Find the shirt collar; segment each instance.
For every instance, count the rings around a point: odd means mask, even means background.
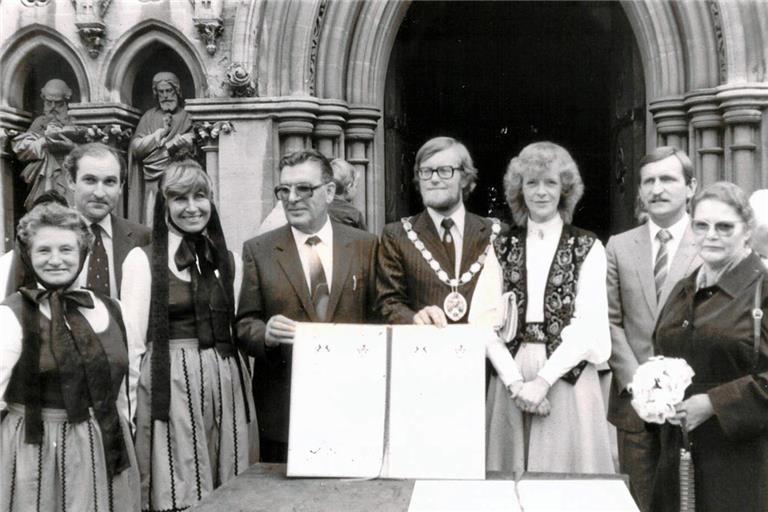
[[[666,228],[667,230],[672,236],[675,241],[681,241],[690,222],[689,214],[685,213],[682,217],[670,227]],[[662,228],[655,223],[650,217],[648,223],[651,240],[655,240],[658,233]]]
[[[112,228],[111,215],[108,214],[97,223],[105,234],[112,240]]]
[[[307,239],[313,236],[317,236],[323,244],[332,247],[333,241],[333,233],[332,224],[330,220],[330,216],[326,216],[326,223],[322,226],[320,230],[315,233],[307,234],[291,226],[291,230],[297,247],[301,247],[306,244]]]
[[[466,210],[462,202],[459,203],[459,208],[448,217],[453,220],[459,235],[462,236],[464,232],[464,228],[466,215]],[[443,219],[448,218],[429,207],[426,207],[427,211],[437,230],[438,234],[442,235],[442,228],[441,224]]]
[[[554,235],[559,236],[562,230],[563,221],[558,212],[553,218],[541,223],[535,222],[529,217],[527,220],[527,227],[528,237],[535,233],[540,233],[544,236],[540,238],[548,237]]]

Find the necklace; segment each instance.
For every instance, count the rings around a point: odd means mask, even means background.
[[[468,271],[463,273],[459,278],[450,278],[448,274],[435,259],[413,229],[409,218],[403,217],[401,221],[407,236],[432,270],[436,273],[439,280],[450,287],[451,291],[446,297],[443,304],[443,310],[448,318],[454,321],[458,321],[466,314],[468,307],[466,299],[462,294],[458,292],[458,287],[469,283],[481,269],[494,242],[501,230],[499,219],[492,218],[492,232],[488,244],[485,249],[471,266]]]

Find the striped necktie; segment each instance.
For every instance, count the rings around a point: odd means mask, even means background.
[[[310,257],[309,261],[310,271],[310,278],[311,298],[314,305],[319,320],[325,322],[329,298],[329,289],[326,276],[317,250],[316,246],[321,240],[316,236],[312,236],[306,240],[306,244],[310,247]]]
[[[659,300],[662,288],[666,279],[668,272],[668,254],[667,243],[673,238],[669,231],[665,229],[661,229],[656,236],[659,242],[659,248],[656,256],[654,268],[654,276],[657,302]]]

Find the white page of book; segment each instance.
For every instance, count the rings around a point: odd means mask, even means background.
[[[518,493],[521,505],[526,512],[548,512],[553,511],[572,512],[639,512],[624,481],[617,479],[564,479],[560,480],[550,479],[523,479],[518,482]]]
[[[293,349],[287,476],[352,477],[374,477],[380,474],[383,453],[386,383],[386,326],[338,324],[298,323]]]
[[[515,482],[511,480],[484,481],[480,480],[442,480],[424,481],[420,480],[415,482],[414,488],[409,505],[408,512],[518,512],[522,511],[516,497]]]
[[[446,479],[485,479],[485,343],[492,330],[487,327],[464,325],[451,325],[441,329],[430,326],[392,326],[392,349],[390,371],[390,395],[388,445],[384,476],[393,478]]]

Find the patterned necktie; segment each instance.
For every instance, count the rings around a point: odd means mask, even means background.
[[[656,236],[659,242],[659,249],[656,256],[654,268],[654,276],[656,291],[657,302],[659,300],[662,288],[666,279],[668,271],[668,253],[667,244],[672,238],[672,236],[667,229],[661,229]]]
[[[91,225],[91,229],[94,235],[94,243],[92,252],[89,261],[86,287],[98,293],[108,296],[110,296],[110,284],[109,263],[106,251],[103,242],[101,233],[102,229],[99,224],[95,223]]]
[[[310,272],[310,281],[311,297],[318,317],[320,321],[325,321],[326,317],[329,298],[329,289],[326,276],[316,246],[321,240],[316,236],[312,236],[306,240],[306,244],[310,247],[310,256],[309,260]]]
[[[450,231],[455,224],[451,218],[444,218],[441,223],[441,227],[444,229],[443,233],[442,242],[447,252],[450,263],[450,269],[449,274],[454,276],[455,270],[455,260],[456,260],[454,239]]]

